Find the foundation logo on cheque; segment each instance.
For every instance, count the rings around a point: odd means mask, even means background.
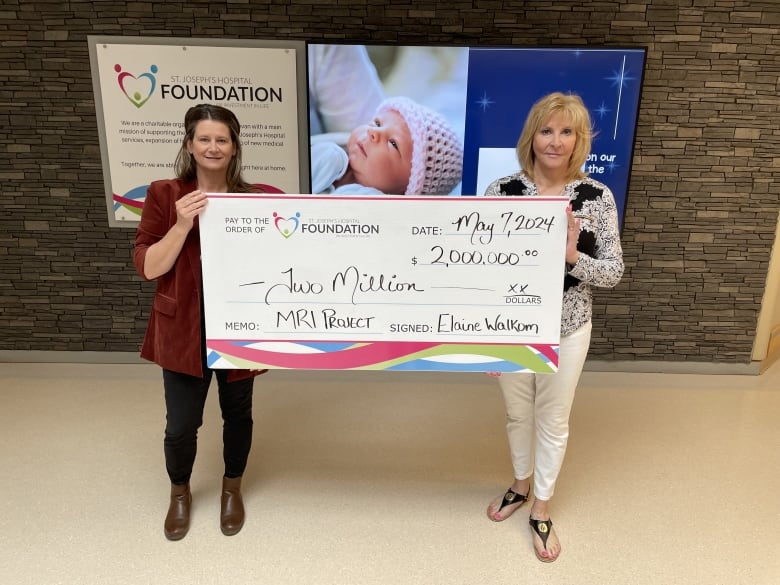
[[[117,82],[119,87],[130,102],[137,108],[141,108],[151,97],[155,90],[157,84],[156,75],[158,71],[158,67],[153,64],[149,66],[149,71],[137,76],[129,72],[122,70],[121,64],[117,64],[113,67],[117,74]]]
[[[379,225],[360,223],[358,219],[341,218],[317,219],[311,222],[305,223],[301,220],[301,212],[296,212],[292,217],[285,217],[273,211],[273,222],[276,229],[286,240],[299,231],[305,234],[333,234],[339,237],[366,237],[380,234]]]
[[[277,212],[273,212],[274,221],[274,225],[278,232],[287,239],[291,237],[298,229],[300,225],[300,221],[301,213],[297,211],[293,217],[287,218],[280,216]]]

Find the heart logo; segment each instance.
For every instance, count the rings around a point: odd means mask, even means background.
[[[274,221],[274,225],[279,233],[285,237],[286,239],[292,236],[298,228],[300,224],[300,212],[296,212],[295,217],[288,218],[282,217],[275,212],[273,213]]]
[[[154,92],[156,85],[156,79],[155,75],[158,69],[156,65],[151,65],[149,72],[136,76],[131,73],[122,70],[121,66],[118,63],[114,68],[118,74],[117,79],[118,85],[125,95],[135,107],[140,108],[147,102]]]

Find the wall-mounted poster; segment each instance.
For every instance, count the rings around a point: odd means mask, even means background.
[[[302,146],[307,140],[305,81],[305,43],[298,41],[248,41],[229,39],[193,39],[92,36],[88,38],[108,211],[109,225],[134,227],[139,220],[148,185],[154,180],[172,177],[174,160],[182,142],[184,115],[188,108],[199,103],[217,104],[234,111],[241,125],[244,176],[249,182],[262,185],[267,192],[296,193],[306,189],[309,180],[308,159]]]
[[[482,195],[491,181],[520,170],[515,148],[529,109],[540,97],[555,91],[578,94],[589,109],[595,133],[591,154],[585,166],[591,177],[606,184],[614,194],[621,223],[625,209],[646,50],[641,48],[515,48],[353,45],[347,44],[308,44],[310,139],[312,187],[314,193],[371,194],[371,190],[382,192],[385,185],[395,186],[381,174],[364,172],[358,187],[344,178],[344,157],[333,145],[346,152],[357,135],[374,122],[382,123],[389,108],[401,114],[413,143],[419,147],[421,127],[434,128],[431,140],[444,141],[445,147],[422,178],[413,171],[421,166],[412,163],[413,172],[406,177],[406,194],[451,195]],[[456,146],[450,146],[450,135],[456,136],[462,148],[461,159],[455,162]],[[413,156],[423,156],[419,148]]]

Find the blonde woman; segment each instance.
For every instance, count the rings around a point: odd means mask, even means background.
[[[564,271],[564,284],[558,370],[555,374],[495,373],[503,394],[507,413],[507,431],[515,479],[507,491],[492,501],[486,512],[492,521],[504,521],[532,497],[529,520],[536,557],[543,562],[554,562],[560,554],[561,545],[550,517],[549,506],[564,458],[569,434],[569,419],[576,388],[588,351],[591,333],[592,296],[591,287],[614,287],[620,280],[624,270],[616,207],[612,193],[607,186],[588,177],[582,170],[591,148],[591,123],[588,111],[579,96],[554,92],[539,99],[530,110],[516,148],[522,171],[495,181],[485,191],[485,196],[567,196],[570,201],[567,217],[568,224]]]

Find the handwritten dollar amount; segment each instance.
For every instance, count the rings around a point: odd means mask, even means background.
[[[515,266],[522,262],[536,258],[539,254],[538,250],[530,249],[517,252],[509,252],[495,251],[483,252],[479,250],[459,250],[451,249],[447,250],[441,246],[436,245],[431,248],[434,257],[427,264],[444,266],[457,265],[502,265]],[[412,257],[412,264],[417,265],[419,261],[417,257]]]

